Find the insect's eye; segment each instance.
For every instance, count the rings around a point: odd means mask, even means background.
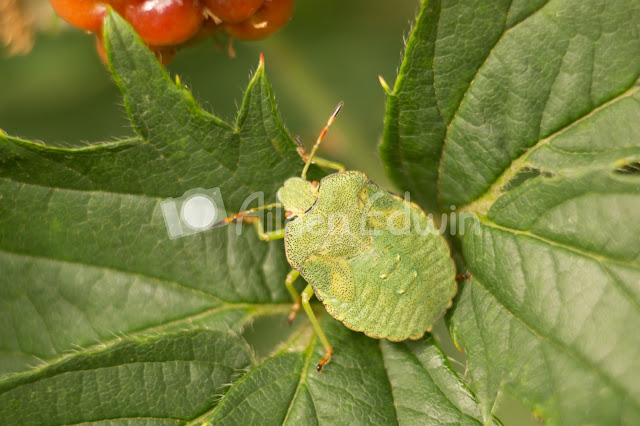
[[[319,182],[317,181],[313,181],[312,180],[311,185],[314,189],[318,188],[319,184]]]
[[[287,219],[291,217],[293,214],[293,212],[291,211],[285,211],[285,218],[287,218]]]

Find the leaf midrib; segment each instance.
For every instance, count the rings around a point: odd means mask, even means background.
[[[309,366],[311,362],[312,355],[314,354],[314,349],[317,339],[314,331],[314,336],[310,340],[305,352],[307,352],[305,355],[305,360],[302,366],[300,374],[300,378],[295,391],[288,408],[285,416],[282,422],[282,425],[285,425],[293,407],[294,403],[301,388],[304,384],[307,388],[308,393],[309,391],[309,396],[312,402],[317,421],[320,423],[317,407],[313,395],[309,389],[307,381],[307,373]]]
[[[605,262],[610,264],[627,267],[635,270],[640,271],[640,264],[634,262],[617,259],[598,253],[592,252],[583,248],[580,248],[544,237],[527,230],[520,230],[497,224],[486,217],[482,217],[478,220],[485,226],[507,232],[514,235],[520,235],[528,237],[563,250],[569,251],[579,255],[585,257],[595,260],[601,267],[605,268]],[[640,312],[640,305],[636,304]]]
[[[198,313],[190,314],[165,323],[127,332],[126,335],[129,338],[136,338],[145,337],[169,328],[177,326],[183,323],[187,326],[194,322],[225,311],[240,309],[248,309],[249,316],[242,325],[243,326],[254,318],[275,314],[285,314],[289,312],[290,308],[290,303],[261,303],[257,304],[243,303],[225,303],[221,305]],[[72,352],[67,352],[53,358],[45,359],[35,355],[31,355],[43,360],[45,364],[23,371],[8,374],[4,377],[0,377],[0,383],[20,375],[27,375],[37,374],[55,364],[58,364],[70,358],[76,357],[80,355],[87,355],[104,349],[117,344],[123,341],[122,337],[118,337],[113,339],[94,344]],[[1,349],[0,351],[7,352],[11,352]],[[24,352],[18,352],[20,355]]]
[[[106,365],[88,368],[78,368],[59,372],[51,375],[38,378],[32,381],[18,384],[4,391],[0,391],[0,396],[6,393],[12,392],[23,387],[36,383],[78,373],[82,373],[107,369],[119,368],[124,366],[142,364],[148,365],[159,364],[166,364],[175,363],[215,365],[217,366],[224,367],[232,371],[237,371],[237,368],[217,361],[201,359],[170,359],[166,360],[157,360],[135,361],[124,362],[112,365]],[[44,370],[39,370],[37,371],[28,371],[28,373],[40,373]],[[50,365],[46,367],[52,367]],[[10,377],[14,378],[15,376]]]
[[[78,153],[95,153],[103,151],[107,151],[114,148],[141,146],[145,142],[140,138],[136,136],[112,141],[101,142],[97,142],[82,146],[65,147],[63,146],[49,145],[7,135],[0,133],[0,141],[17,145],[30,150],[44,152],[73,154]]]

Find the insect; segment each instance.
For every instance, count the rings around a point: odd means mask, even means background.
[[[277,192],[278,202],[238,213],[215,225],[221,226],[237,220],[253,223],[260,239],[266,241],[284,238],[285,252],[292,269],[286,277],[285,284],[294,302],[289,317],[290,323],[302,306],[326,352],[315,367],[318,373],[331,358],[334,351],[318,322],[309,302],[314,295],[322,301],[328,313],[351,329],[362,332],[371,337],[398,341],[421,338],[450,305],[456,292],[455,269],[446,243],[436,230],[433,223],[417,205],[388,192],[358,171],[346,171],[342,165],[314,156],[330,126],[342,107],[340,103],[321,132],[310,154],[306,153],[299,140],[298,150],[305,164],[300,177],[289,178]],[[260,216],[247,216],[252,213],[274,207],[283,208],[288,221],[284,228],[265,233]],[[319,181],[307,181],[306,176],[311,163],[338,171]],[[292,283],[301,275],[309,283],[299,295]]]

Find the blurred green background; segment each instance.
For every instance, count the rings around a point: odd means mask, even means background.
[[[233,123],[244,89],[257,65],[260,51],[265,54],[267,75],[272,83],[281,116],[290,133],[301,137],[307,147],[311,146],[338,102],[344,100],[345,106],[321,147],[321,155],[341,162],[351,169],[361,170],[390,190],[395,190],[384,173],[377,149],[382,133],[386,98],[378,80],[379,74],[393,86],[407,35],[419,6],[418,0],[375,1],[367,0],[326,0],[321,2],[298,1],[291,22],[277,34],[258,42],[235,42],[236,58],[230,58],[210,40],[181,50],[169,68],[170,72],[179,75],[205,109]],[[50,145],[79,145],[134,135],[127,120],[119,93],[95,51],[93,36],[72,28],[52,18],[38,34],[33,51],[25,56],[7,57],[6,50],[0,53],[0,129],[12,135],[40,141]],[[521,404],[506,393],[501,399],[497,414],[505,425],[535,425],[530,412]],[[455,359],[454,366],[464,375],[464,359],[453,347],[441,323],[436,332],[446,352]],[[49,14],[46,2],[40,6]]]

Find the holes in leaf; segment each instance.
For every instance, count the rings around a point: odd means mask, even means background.
[[[509,181],[504,189],[506,192],[510,191],[523,184],[529,180],[539,177],[549,177],[554,176],[550,173],[533,168],[527,167],[521,170]]]
[[[640,176],[640,161],[634,161],[617,168],[614,171],[614,173],[623,175],[627,175]]]

